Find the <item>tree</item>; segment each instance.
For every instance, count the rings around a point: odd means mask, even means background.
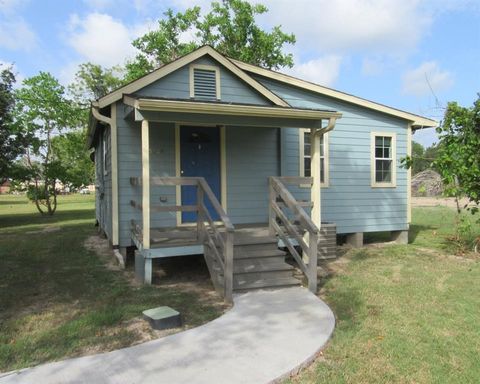
[[[2,69],[0,65],[0,154],[0,184],[8,178],[12,176],[15,162],[18,156],[24,153],[28,139],[27,135],[22,134],[13,123],[13,118],[12,113],[15,103],[13,88],[15,81],[15,77],[11,68],[7,67]]]
[[[466,197],[477,206],[468,208],[474,213],[478,211],[478,205],[480,202],[480,93],[478,98],[470,108],[460,106],[455,101],[448,104],[441,126],[436,129],[440,139],[440,145],[438,151],[438,157],[434,164],[441,175],[443,180],[446,185],[446,193],[457,198]],[[460,211],[460,205],[457,210]]]
[[[69,89],[75,99],[83,105],[89,107],[91,99],[98,99],[124,84],[123,83],[121,68],[116,66],[110,68],[106,68],[99,65],[88,62],[80,65],[78,70],[75,75],[75,80],[69,87]]]
[[[203,45],[210,45],[226,56],[271,69],[293,66],[293,58],[291,54],[282,53],[284,44],[295,44],[295,35],[282,32],[281,26],[276,26],[269,32],[262,30],[256,23],[255,17],[269,11],[265,6],[259,4],[253,5],[243,0],[223,0],[219,2],[212,2],[212,8],[210,12],[202,16],[200,7],[189,8],[184,12],[175,13],[170,9],[164,13],[165,18],[158,21],[158,28],[133,41],[132,45],[140,51],[137,57],[126,64],[127,73],[126,77],[127,81],[135,80],[156,68],[194,50]],[[191,35],[191,39],[186,42],[182,41],[182,36]]]
[[[16,103],[14,113],[15,125],[22,131],[31,137],[29,145],[26,152],[24,177],[28,183],[32,183],[27,194],[35,203],[38,210],[41,214],[53,215],[57,207],[57,196],[56,183],[58,179],[62,179],[67,169],[56,155],[53,147],[54,137],[61,134],[68,128],[76,127],[81,119],[81,109],[71,100],[67,98],[65,88],[49,73],[41,72],[37,75],[23,81],[23,87],[16,91]]]
[[[425,150],[423,146],[419,143],[414,141],[412,141],[412,174],[414,175],[428,168],[428,162],[427,165],[424,158],[425,156]]]
[[[54,157],[61,165],[61,170],[57,175],[57,179],[63,184],[70,187],[77,188],[91,184],[95,181],[94,164],[90,157],[90,151],[86,149],[85,144],[86,134],[85,129],[76,129],[61,135],[53,137],[52,142],[52,146]]]

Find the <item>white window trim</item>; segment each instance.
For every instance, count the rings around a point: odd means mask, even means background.
[[[397,181],[396,178],[397,161],[396,154],[396,133],[384,132],[371,132],[371,188],[396,188]],[[375,144],[375,138],[376,136],[390,137],[392,145],[391,151],[392,159],[392,173],[391,182],[376,182],[376,167]]]
[[[325,188],[329,188],[329,133],[325,133],[324,136],[324,157],[323,155],[324,161],[324,181],[320,185]],[[311,130],[304,128],[299,129],[299,173],[300,177],[305,177],[304,160],[304,133],[309,132],[310,134]],[[305,185],[301,185],[301,187],[309,187],[311,186]]]
[[[194,69],[199,69],[215,71],[216,85],[216,99],[219,100],[221,99],[220,74],[220,72],[219,67],[210,65],[198,64],[192,64],[189,66],[190,88],[190,98],[195,98],[194,81]]]

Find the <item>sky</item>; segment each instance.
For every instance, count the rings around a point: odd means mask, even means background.
[[[471,106],[480,91],[480,0],[258,0],[269,8],[269,13],[258,16],[258,22],[266,31],[279,24],[283,31],[295,34],[297,41],[294,46],[286,46],[285,50],[294,55],[295,67],[281,70],[294,76],[377,102],[441,121],[446,104],[453,100],[465,106]],[[178,12],[197,4],[207,11],[211,1],[167,0],[0,0],[0,63],[12,65],[19,81],[43,71],[51,72],[65,85],[72,81],[79,64],[90,61],[105,66],[122,64],[136,54],[130,42],[153,28],[169,7]],[[437,140],[434,128],[416,132],[413,139],[428,147]]]

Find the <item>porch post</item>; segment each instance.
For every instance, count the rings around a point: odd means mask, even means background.
[[[150,173],[149,150],[149,124],[148,120],[142,120],[141,128],[142,148],[142,209],[143,229],[142,227],[143,235],[143,241],[144,257],[148,255],[150,247]],[[151,284],[152,275],[151,264],[151,259],[144,259],[145,263],[145,283]]]
[[[311,200],[313,204],[311,212],[311,218],[314,224],[320,229],[321,225],[321,174],[320,151],[320,134],[317,129],[313,128],[312,127],[310,136],[311,138],[311,176],[313,180],[311,191]]]

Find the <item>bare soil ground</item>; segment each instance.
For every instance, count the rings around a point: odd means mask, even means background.
[[[455,198],[443,197],[412,197],[412,207],[425,207],[444,206],[452,208],[456,208],[456,203]],[[459,202],[461,207],[465,206],[469,202],[468,199],[463,199]]]

